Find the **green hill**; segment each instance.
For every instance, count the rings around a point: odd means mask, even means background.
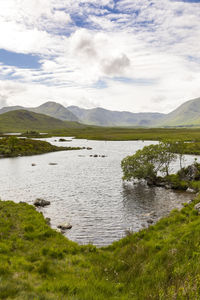
[[[10,106],[1,108],[0,110],[0,114],[15,110],[25,110],[47,115],[64,121],[74,121],[78,122],[79,120],[72,112],[62,105],[58,103],[49,101],[37,107],[29,108],[31,107],[14,106]]]
[[[76,122],[70,122],[59,120],[55,118],[42,114],[40,114],[24,110],[14,110],[16,111],[11,111],[0,115],[0,132],[23,132],[33,130],[44,132],[48,132],[54,130],[70,128],[77,128],[82,127],[82,125]]]
[[[194,125],[199,126],[200,124],[200,98],[196,98],[196,99],[191,100],[184,103],[176,109],[170,113],[165,116],[161,121],[156,124],[159,126],[175,126]]]

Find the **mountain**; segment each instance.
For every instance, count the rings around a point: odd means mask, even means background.
[[[21,106],[7,106],[9,107],[4,107],[0,109],[0,114],[1,114],[11,111],[23,109],[25,109]]]
[[[146,113],[133,113],[125,111],[113,111],[101,108],[100,107],[91,109],[84,109],[77,106],[70,106],[66,108],[62,105],[58,103],[52,102],[47,102],[43,104],[38,107],[32,108],[24,108],[20,106],[16,106],[6,107],[0,109],[0,115],[10,111],[15,111],[23,109],[25,110],[43,114],[63,121],[71,121],[80,122],[84,124],[99,126],[107,126],[146,127],[155,127],[178,126],[200,126],[200,97],[195,99],[191,100],[184,103],[176,109],[169,114],[153,113],[150,112]]]
[[[47,102],[35,108],[29,108],[28,110],[43,114],[48,115],[61,120],[68,121],[79,121],[76,115],[75,116],[72,112],[62,105],[58,103],[54,102]]]
[[[123,111],[122,112],[118,111],[112,111],[101,108],[100,107],[92,109],[83,109],[76,106],[70,106],[68,107],[67,107],[73,114],[77,116],[81,123],[100,126],[153,126],[155,122],[157,122],[161,120],[165,115],[164,114],[156,113],[134,113]]]
[[[16,110],[22,109],[25,110],[47,115],[64,121],[73,121],[77,122],[79,121],[77,117],[70,111],[67,108],[60,104],[55,102],[47,102],[35,108],[26,107],[18,106],[3,107],[5,108],[0,109],[0,114],[11,111]]]
[[[14,110],[16,111],[12,111],[4,113],[0,115],[0,131],[3,132],[24,132],[28,130],[47,131],[55,130],[60,129],[79,127],[80,127],[84,126],[76,122],[72,122],[59,120],[49,116],[42,114],[35,113],[30,111],[22,110]]]
[[[176,109],[170,113],[164,116],[164,118],[159,122],[157,122],[157,126],[185,126],[200,125],[200,98],[197,98],[186,102],[181,105]]]

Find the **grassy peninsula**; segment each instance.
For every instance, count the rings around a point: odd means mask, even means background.
[[[45,141],[35,140],[23,138],[19,138],[12,136],[0,139],[0,157],[7,157],[26,156],[40,154],[58,151],[71,150],[78,150],[82,148],[76,147],[61,147],[55,146]]]
[[[106,248],[98,249],[92,245],[82,246],[70,241],[49,227],[41,213],[37,212],[34,207],[24,203],[17,204],[10,201],[0,201],[0,253],[1,257],[0,264],[0,299],[74,299],[78,300],[129,299],[141,299],[145,300],[156,299],[164,300],[179,299],[200,299],[200,217],[194,205],[200,201],[200,197],[180,211],[174,209],[169,216],[162,219],[155,225],[134,234],[130,234],[121,240]]]

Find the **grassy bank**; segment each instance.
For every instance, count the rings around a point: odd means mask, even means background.
[[[58,233],[47,226],[42,214],[38,213],[33,207],[24,203],[0,202],[0,299],[78,299],[82,300],[95,299],[184,299],[200,299],[200,217],[194,207],[200,198],[191,204],[184,207],[180,212],[174,209],[168,217],[162,219],[155,225],[134,234],[130,234],[126,237],[106,248],[98,249],[91,245],[85,246],[80,246],[68,240]]]
[[[0,139],[0,157],[9,157],[24,156],[40,154],[58,151],[71,150],[78,150],[81,148],[73,147],[60,147],[52,145],[49,143],[44,141],[28,139],[21,138],[19,139],[16,137],[11,136],[11,137],[4,138]]]

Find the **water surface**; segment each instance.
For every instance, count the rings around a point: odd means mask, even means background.
[[[123,183],[120,162],[125,156],[133,154],[135,151],[155,142],[129,141],[118,142],[114,141],[99,141],[73,140],[70,142],[58,142],[59,138],[45,139],[55,145],[72,146],[79,146],[92,147],[92,150],[68,151],[58,152],[28,157],[9,158],[0,160],[0,176],[1,180],[0,191],[0,197],[4,200],[24,201],[31,204],[39,197],[51,201],[51,205],[45,208],[41,209],[45,216],[51,218],[53,228],[63,222],[70,222],[73,228],[65,234],[68,238],[81,244],[93,243],[98,246],[108,245],[114,241],[119,239],[125,235],[127,230],[137,231],[147,225],[147,221],[150,217],[155,221],[175,207],[180,208],[182,203],[191,199],[193,195],[186,193],[176,193],[170,190],[166,190],[162,188],[149,188],[144,184],[131,184]],[[187,156],[187,163],[191,163],[194,159],[194,156]],[[105,158],[100,157],[96,158],[89,156],[94,154],[105,155]],[[57,165],[49,165],[49,163],[57,163]],[[31,166],[32,162],[37,166]],[[179,165],[177,161],[175,168]]]

